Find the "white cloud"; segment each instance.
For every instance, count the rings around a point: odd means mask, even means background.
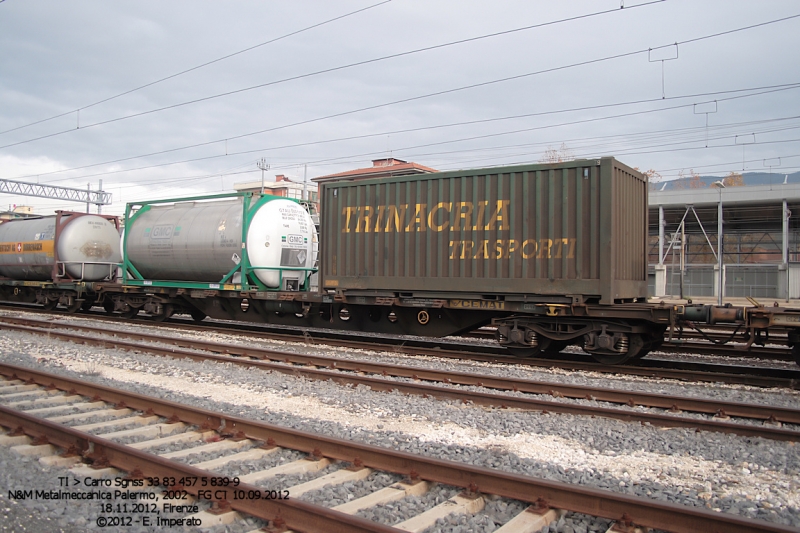
[[[740,146],[675,151],[656,135],[648,142],[633,136],[589,142],[577,139],[705,126],[705,115],[696,115],[691,108],[526,131],[508,135],[437,145],[442,142],[668,105],[659,101],[632,108],[616,108],[385,135],[392,131],[514,115],[662,97],[662,65],[643,54],[528,77],[290,127],[285,126],[351,110],[680,41],[794,14],[796,3],[787,0],[730,7],[729,1],[673,2],[620,10],[618,0],[548,3],[513,0],[504,3],[398,0],[246,53],[83,111],[68,116],[0,135],[0,146],[64,131],[61,135],[0,149],[0,178],[19,178],[81,188],[100,179],[116,201],[108,211],[122,213],[125,201],[220,192],[259,174],[233,174],[254,169],[256,160],[264,156],[272,166],[271,173],[301,173],[303,163],[309,163],[309,177],[369,165],[369,159],[389,154],[443,169],[538,160],[545,148],[566,142],[593,155],[619,155],[625,163],[643,168],[684,168],[741,160]],[[366,1],[269,3],[163,2],[66,3],[45,0],[35,3],[6,1],[0,5],[0,73],[0,132],[75,109],[204,62],[370,4]],[[800,81],[792,51],[800,48],[799,18],[795,20],[679,46],[679,59],[663,63],[666,97]],[[323,69],[436,44],[602,10],[613,13],[511,34],[291,81],[87,129],[86,125]],[[718,112],[708,116],[709,126],[800,115],[797,90],[719,103]],[[747,156],[767,158],[800,153],[800,143],[793,141],[752,146]],[[758,134],[759,142],[800,138],[795,129]],[[288,148],[284,146],[379,133],[374,137]],[[216,140],[220,142],[143,158],[128,158]],[[236,139],[241,134],[278,127],[273,131]],[[747,125],[729,129],[732,135],[749,131]],[[44,209],[51,203],[29,199]]]

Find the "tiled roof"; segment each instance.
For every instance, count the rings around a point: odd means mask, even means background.
[[[437,172],[435,169],[421,165],[413,163],[405,163],[383,166],[375,166],[353,170],[311,178],[315,182],[346,178],[348,177],[365,179],[370,178],[415,174],[421,174]]]

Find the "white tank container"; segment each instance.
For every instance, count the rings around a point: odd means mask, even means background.
[[[133,217],[127,229],[127,258],[142,277],[149,280],[219,282],[242,262],[243,249],[247,251],[250,263],[258,279],[267,287],[285,290],[297,290],[305,281],[308,272],[291,268],[308,269],[314,267],[315,255],[316,231],[310,216],[297,202],[277,197],[253,198],[249,227],[242,231],[243,197],[221,200],[181,202],[163,205],[147,204]]]
[[[59,261],[65,264],[67,274],[73,278],[88,281],[98,281],[109,277],[115,271],[107,263],[120,263],[121,257],[117,244],[119,237],[118,231],[113,223],[101,216],[70,214],[61,214],[61,229],[57,243],[55,242],[56,216],[8,221],[0,225],[0,275],[13,279],[43,281],[51,279],[56,251]]]

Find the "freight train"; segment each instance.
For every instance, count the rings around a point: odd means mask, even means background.
[[[519,357],[556,354],[568,345],[577,345],[601,363],[618,364],[640,358],[685,327],[697,324],[733,324],[747,347],[765,342],[771,333],[780,332],[797,355],[800,350],[800,309],[651,303],[647,299],[647,178],[611,157],[551,164],[509,166],[373,179],[335,179],[321,181],[320,231],[307,211],[294,199],[247,193],[128,203],[121,238],[116,217],[60,212],[54,217],[10,221],[0,226],[0,299],[39,303],[46,307],[63,306],[72,312],[100,304],[107,312],[132,317],[143,311],[160,321],[176,313],[188,314],[198,321],[208,317],[300,326],[443,337],[493,325],[499,343]]]

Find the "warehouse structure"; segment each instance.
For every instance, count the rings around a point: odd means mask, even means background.
[[[649,198],[649,236],[650,293],[657,296],[719,296],[719,286],[723,287],[723,296],[779,299],[800,298],[800,184],[785,183],[776,185],[724,187],[718,182],[710,188],[663,191],[651,191]],[[720,235],[722,244],[721,261],[719,254]]]

